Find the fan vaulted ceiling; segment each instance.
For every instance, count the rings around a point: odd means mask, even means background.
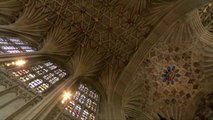
[[[167,14],[183,1],[179,0],[86,0],[0,0],[0,9],[0,29],[1,33],[8,33],[20,36],[39,48],[38,54],[42,54],[49,55],[64,62],[70,63],[74,73],[73,72],[74,79],[82,76],[97,78],[96,82],[99,83],[106,96],[107,100],[111,101],[113,98],[113,94],[117,89],[121,89],[123,84],[119,81],[120,75],[126,74],[124,69],[128,69],[136,57],[139,61],[134,70],[129,79],[125,78],[126,86],[121,93],[122,99],[122,103],[121,107],[125,114],[126,118],[140,118],[142,113],[150,113],[155,119],[157,115],[152,115],[157,112],[167,117],[176,116],[180,114],[178,110],[180,106],[188,105],[191,100],[195,98],[199,99],[198,94],[211,88],[211,85],[207,85],[213,78],[213,60],[213,56],[212,11],[213,7],[209,4],[199,9],[186,14],[172,23],[168,31],[161,30],[165,32],[160,38],[156,38],[158,42],[148,41],[156,44],[154,48],[144,43],[156,27]],[[168,85],[162,82],[161,73],[170,65],[175,66],[180,75],[180,81],[172,85]],[[142,45],[150,48],[150,50],[144,51],[144,57],[140,58],[139,52]],[[172,104],[171,113],[166,114],[164,113],[170,104]],[[189,110],[186,108],[181,108],[183,112]]]

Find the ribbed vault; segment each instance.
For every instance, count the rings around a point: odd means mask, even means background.
[[[158,114],[168,119],[172,118],[176,120],[183,119],[187,120],[192,119],[195,113],[202,114],[196,109],[186,117],[189,109],[199,108],[200,100],[212,87],[213,71],[213,55],[212,12],[212,4],[206,5],[199,9],[197,8],[213,0],[130,0],[30,0],[0,0],[0,32],[4,34],[10,34],[22,37],[40,48],[37,54],[50,56],[59,60],[72,69],[73,74],[72,78],[76,80],[81,77],[88,78],[92,78],[105,93],[106,97],[103,103],[106,107],[102,117],[109,116],[109,119],[115,119],[115,115],[132,119],[139,119],[147,117],[146,119],[159,119]],[[171,82],[165,80],[165,74],[171,71],[175,76],[175,80]],[[192,5],[188,5],[191,1]]]
[[[2,17],[0,19],[0,24],[2,25],[6,24],[10,24],[15,21],[18,17],[19,13],[24,8],[22,3],[16,0],[2,0],[4,1],[0,1],[0,6],[3,6],[0,9],[0,14]],[[27,1],[23,1],[23,3],[25,2]]]
[[[147,116],[147,119],[157,119],[161,116],[167,119],[187,119],[185,120],[193,119],[193,117],[200,101],[201,97],[204,96],[207,91],[211,91],[212,87],[212,83],[208,80],[213,79],[212,74],[213,73],[212,68],[211,58],[212,54],[212,41],[203,40],[203,37],[207,37],[205,33],[206,29],[203,29],[199,16],[195,11],[184,16],[172,25],[169,29],[169,33],[165,33],[160,39],[160,42],[153,47],[149,52],[144,59],[137,68],[134,78],[134,82],[129,83],[123,95],[122,108],[123,106],[126,116],[130,116],[130,118],[146,118],[142,116]],[[162,75],[168,72],[168,67],[172,66],[176,67],[174,68],[175,80],[173,81],[166,81]],[[211,116],[212,112],[208,112],[208,114],[204,113],[200,113],[200,117]],[[211,34],[209,34],[209,40],[212,39]],[[143,115],[140,114],[142,110]],[[196,109],[193,112],[192,109]]]

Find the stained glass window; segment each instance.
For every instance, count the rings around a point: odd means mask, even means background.
[[[72,113],[73,116],[75,117],[79,117],[81,112],[81,106],[80,105],[76,105]]]
[[[91,113],[89,119],[90,120],[95,120],[95,117],[93,113]]]
[[[82,94],[79,99],[79,101],[82,105],[83,104],[86,98],[85,95]]]
[[[80,92],[78,91],[77,90],[73,98],[76,100],[78,100],[79,96],[80,96]]]
[[[30,46],[27,42],[21,41],[20,39],[14,38],[0,37],[0,54],[3,53],[17,53],[30,52],[34,52],[35,50],[34,48]]]
[[[70,99],[65,102],[63,100],[62,104],[63,108],[71,115],[69,116],[76,118],[80,120],[95,120],[96,118],[99,100],[99,96],[96,91],[91,88],[92,87],[85,84],[80,84],[77,88],[76,90],[71,97],[71,99]]]
[[[42,93],[52,86],[53,85],[59,81],[65,78],[67,75],[66,71],[54,63],[49,61],[44,61],[44,62],[32,65],[27,66],[25,67],[10,69],[10,72],[11,70],[13,76],[18,78],[18,79],[22,85],[28,88],[29,88],[29,90],[35,93]]]
[[[89,113],[87,109],[86,108],[83,112],[81,119],[82,120],[87,120],[88,118]]]
[[[92,102],[90,98],[88,98],[86,103],[86,107],[89,108],[91,107]]]
[[[75,106],[75,102],[74,101],[70,101],[65,108],[65,109],[71,113],[72,113],[72,111]]]

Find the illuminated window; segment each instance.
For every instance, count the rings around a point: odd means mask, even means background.
[[[88,88],[86,86],[83,91],[86,95],[88,92]]]
[[[88,98],[86,103],[86,107],[89,108],[91,107],[92,102],[90,98]]]
[[[63,107],[71,116],[80,120],[95,120],[96,118],[95,116],[97,115],[99,99],[99,96],[95,90],[91,89],[91,87],[86,85],[87,84],[80,84],[77,89],[73,94],[71,98],[65,102],[63,101],[62,103]]]
[[[30,52],[34,52],[35,50],[35,49],[31,47],[28,43],[24,42],[19,39],[15,38],[12,38],[0,37],[0,53],[17,53]]]
[[[90,120],[95,120],[95,117],[93,113],[91,113],[89,119]]]
[[[79,87],[79,90],[82,91],[84,90],[84,85],[81,84]]]
[[[78,99],[80,96],[80,92],[78,91],[77,90],[73,98],[76,100],[78,100]]]
[[[70,101],[65,108],[65,109],[71,113],[72,113],[72,111],[75,106],[75,102],[74,101]]]
[[[96,102],[92,102],[91,110],[95,112],[96,112],[97,106]]]
[[[75,106],[75,107],[72,113],[73,116],[78,118],[80,115],[81,111],[81,107],[82,106],[79,105]]]
[[[86,108],[83,112],[81,119],[82,120],[87,120],[88,118],[89,113],[87,109]]]
[[[90,91],[89,95],[92,99],[94,95],[94,92],[92,91]]]
[[[79,99],[79,101],[82,105],[84,103],[86,98],[85,95],[81,95]]]
[[[49,61],[44,61],[44,62],[34,65],[30,65],[25,67],[21,67],[21,68],[18,67],[14,69],[11,69],[12,74],[13,76],[18,78],[19,81],[31,91],[35,93],[42,93],[48,89],[48,88],[52,87],[52,85],[65,78],[67,75],[66,71],[55,64]],[[13,64],[11,63],[6,63],[9,64]],[[18,40],[17,42],[19,43]]]
[[[38,86],[42,83],[43,83],[43,80],[41,79],[38,79],[34,80],[27,85],[32,89]]]

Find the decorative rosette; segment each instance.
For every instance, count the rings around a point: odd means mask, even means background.
[[[169,83],[174,84],[175,81],[178,81],[178,79],[180,76],[178,68],[177,70],[175,66],[168,66],[167,69],[164,70],[162,75],[160,76],[163,78],[163,82],[166,82],[167,84],[171,84]]]

